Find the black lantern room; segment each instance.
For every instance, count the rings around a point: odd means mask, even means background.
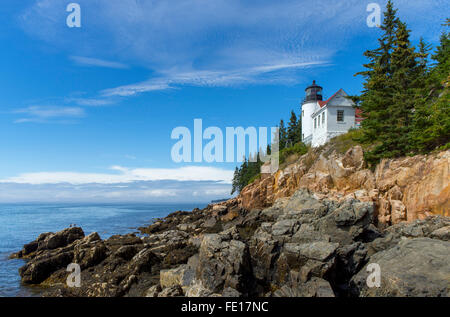
[[[323,100],[322,93],[323,88],[322,87],[317,85],[315,80],[313,80],[313,82],[311,86],[309,86],[305,89],[306,93],[306,96],[304,102],[305,103],[317,101],[321,101]]]

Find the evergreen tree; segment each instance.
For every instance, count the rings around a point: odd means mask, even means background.
[[[287,139],[287,133],[286,129],[284,125],[284,121],[282,120],[280,120],[279,131],[279,150],[281,150],[285,148],[286,147]]]
[[[422,75],[424,75],[425,78],[428,72],[428,59],[429,53],[431,50],[431,45],[425,42],[423,38],[421,36],[419,43],[418,61],[418,65],[420,68]]]
[[[416,152],[425,153],[431,151],[440,146],[447,145],[450,139],[450,96],[448,87],[450,68],[450,34],[447,32],[442,34],[440,41],[440,45],[436,48],[436,52],[432,57],[436,63],[428,73],[428,77],[422,95],[423,95],[415,110],[413,128],[411,134],[411,142],[414,144]],[[445,25],[448,25],[448,19]]]
[[[291,111],[291,117],[288,125],[287,134],[287,143],[291,146],[301,141],[301,121],[300,123],[298,119],[297,121],[297,117],[294,111]]]
[[[368,50],[363,54],[370,60],[364,66],[367,70],[356,74],[361,75],[365,78],[363,93],[360,97],[360,106],[363,113],[364,120],[362,123],[362,135],[359,141],[366,143],[374,143],[378,141],[380,135],[387,129],[387,119],[390,117],[389,108],[393,101],[392,72],[391,57],[394,46],[395,36],[398,19],[396,15],[397,10],[393,6],[392,1],[389,0],[384,15],[384,19],[383,23],[380,27],[383,33],[379,40],[379,47],[373,50]],[[383,149],[379,149],[371,153],[367,153],[368,162],[377,160],[378,152]]]
[[[381,143],[375,149],[376,158],[389,157],[398,157],[404,155],[410,151],[409,135],[412,125],[412,117],[418,90],[421,83],[419,79],[423,77],[423,69],[418,62],[419,54],[416,53],[409,40],[410,32],[404,23],[397,21],[398,25],[395,38],[394,47],[391,57],[391,82],[393,93],[393,97],[391,103],[388,107],[389,116],[385,120],[383,125],[384,129],[378,138]]]
[[[239,169],[240,168],[236,167],[234,173],[232,182],[232,186],[231,195],[238,191],[239,175]]]

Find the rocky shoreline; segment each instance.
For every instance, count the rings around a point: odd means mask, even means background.
[[[191,212],[177,211],[147,227],[138,228],[142,234],[115,235],[103,241],[97,233],[86,235],[79,227],[68,228],[58,233],[44,233],[11,257],[28,260],[19,271],[23,284],[47,286],[44,296],[145,296],[149,297],[200,296],[276,296],[337,297],[360,296],[450,296],[450,217],[433,215],[407,223],[401,222],[387,228],[378,224],[376,205],[373,201],[362,201],[349,197],[339,201],[327,198],[306,189],[299,189],[290,197],[280,198],[270,207],[247,210],[235,199],[209,206],[202,210],[196,209]],[[66,266],[71,263],[78,263],[81,269],[81,288],[66,286]],[[370,273],[366,268],[374,262],[380,266],[381,287],[368,287],[366,281]]]

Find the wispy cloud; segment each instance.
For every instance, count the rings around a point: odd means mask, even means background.
[[[140,181],[121,184],[79,184],[75,185],[71,184],[38,184],[16,183],[0,183],[0,203],[54,202],[93,202],[97,203],[102,202],[110,203],[115,202],[121,203],[126,202],[166,202],[170,203],[179,202],[208,202],[214,199],[230,198],[230,184],[226,184],[214,181],[179,181],[170,180],[166,181]]]
[[[118,100],[113,98],[100,98],[96,97],[98,98],[66,98],[64,102],[76,104],[80,106],[91,107],[96,107],[112,105],[118,102]]]
[[[150,79],[146,81],[134,84],[121,86],[103,90],[100,94],[106,97],[117,96],[132,96],[141,93],[153,91],[171,89],[186,85],[201,87],[221,87],[262,83],[275,83],[284,84],[295,81],[289,72],[290,71],[312,67],[326,66],[328,62],[324,60],[320,61],[289,63],[267,65],[230,71],[202,71],[180,72],[172,71],[162,74],[165,76]],[[287,72],[280,75],[281,70]]]
[[[96,58],[85,57],[79,56],[70,56],[71,61],[72,60],[79,65],[85,66],[102,67],[109,68],[122,69],[126,69],[130,67],[126,65],[118,62],[108,61]]]
[[[125,97],[133,96],[142,93],[153,91],[157,91],[171,89],[170,82],[168,79],[152,79],[147,81],[139,83],[121,86],[113,88],[109,88],[104,90],[100,92],[101,96],[106,97],[116,96]]]
[[[12,112],[21,116],[21,117],[14,122],[17,123],[21,123],[32,122],[43,123],[52,121],[61,122],[66,122],[67,119],[79,118],[85,115],[84,109],[77,107],[70,107],[48,106],[32,106],[16,110]]]
[[[171,169],[149,168],[129,168],[121,166],[112,166],[109,173],[54,172],[47,172],[25,173],[10,178],[0,179],[0,202],[62,202],[66,201],[73,202],[120,202],[135,201],[139,202],[146,201],[168,202],[181,201],[207,201],[215,199],[228,198],[230,193],[233,171],[224,169],[210,167],[192,166]]]
[[[83,27],[81,33],[60,26],[66,17],[65,4],[58,0],[37,0],[20,15],[19,22],[25,31],[66,52],[78,65],[124,69],[128,66],[116,61],[126,61],[149,70],[149,80],[113,87],[106,87],[96,96],[79,105],[92,106],[110,102],[107,98],[111,96],[128,97],[147,92],[179,88],[183,86],[225,86],[269,84],[291,84],[300,82],[305,68],[322,66],[332,62],[336,53],[349,45],[354,38],[373,37],[377,30],[366,27],[367,2],[358,0],[335,1],[325,0],[290,0],[268,1],[216,0],[212,1],[196,0],[173,1],[159,0],[147,1],[125,0],[77,0],[82,8]],[[435,40],[441,26],[435,21],[443,21],[446,17],[447,0],[424,1],[420,0],[397,0],[396,4],[403,19],[414,26],[413,38],[423,36],[428,40]],[[384,0],[379,4],[385,6]]]
[[[233,171],[229,170],[211,167],[192,166],[170,169],[146,168],[138,168],[132,169],[120,166],[112,166],[110,169],[116,173],[91,173],[69,172],[47,172],[25,173],[17,176],[4,179],[0,179],[0,183],[7,183],[30,184],[36,185],[39,184],[62,184],[64,183],[76,185],[85,184],[112,184],[127,183],[139,181],[160,181],[164,180],[185,181],[215,181],[230,184],[233,176]]]
[[[195,86],[227,86],[265,84],[290,84],[298,81],[302,68],[322,66],[331,60],[334,53],[348,38],[348,32],[342,32],[343,27],[348,31],[354,30],[355,17],[347,12],[357,12],[354,4],[319,0],[315,2],[300,0],[260,1],[253,3],[234,0],[217,0],[206,3],[200,0],[173,1],[169,3],[163,0],[148,1],[118,0],[78,1],[83,9],[83,19],[88,27],[77,33],[56,26],[59,20],[65,19],[65,10],[58,0],[38,0],[36,4],[28,8],[21,17],[21,24],[26,31],[70,53],[72,60],[82,65],[122,68],[127,66],[110,60],[126,60],[150,70],[152,75],[147,81],[104,89],[100,96],[132,96],[140,93],[178,88],[184,85]],[[365,21],[364,8],[358,16],[361,23]],[[323,35],[320,40],[311,35],[319,32]],[[341,25],[340,37],[336,25]],[[39,22],[40,29],[34,27]]]

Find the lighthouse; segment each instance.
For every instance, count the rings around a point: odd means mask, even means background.
[[[309,144],[313,147],[317,147],[323,145],[331,139],[347,132],[351,129],[358,127],[356,119],[358,116],[358,124],[361,120],[360,116],[355,112],[356,106],[343,89],[339,90],[328,99],[323,102],[322,87],[317,85],[314,80],[313,83],[305,89],[306,95],[301,107],[302,139],[303,143]]]
[[[315,79],[312,84],[305,89],[306,95],[301,107],[302,113],[301,112],[302,134],[302,139],[305,144],[309,144],[312,140],[313,128],[313,121],[310,119],[316,110],[318,102],[323,100],[322,93],[323,88],[321,86],[317,85]]]

